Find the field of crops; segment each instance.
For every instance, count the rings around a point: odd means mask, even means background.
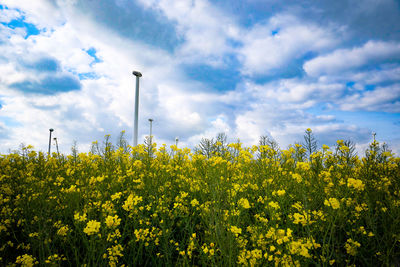
[[[195,151],[163,146],[157,149],[155,144],[140,145],[133,148],[126,145],[112,146],[107,139],[103,146],[94,143],[91,153],[73,153],[67,156],[54,154],[50,157],[27,146],[18,152],[0,156],[0,265],[93,266],[160,266],[189,265],[206,266],[265,265],[269,266],[346,265],[400,265],[400,158],[394,156],[385,147],[374,141],[363,157],[356,157],[348,142],[338,141],[336,146],[330,148],[324,145],[320,150],[297,144],[286,150],[279,149],[275,143],[266,139],[258,146],[245,148],[239,143],[228,144],[218,141],[205,142]]]

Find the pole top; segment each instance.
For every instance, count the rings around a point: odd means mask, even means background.
[[[137,77],[142,77],[142,74],[141,73],[137,71],[134,71],[131,73]]]
[[[147,119],[151,122],[154,120],[151,118]]]
[[[52,132],[55,130],[52,128],[50,128],[49,131]]]

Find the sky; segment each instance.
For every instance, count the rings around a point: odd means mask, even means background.
[[[396,0],[279,1],[275,0],[218,1],[198,0],[0,0],[0,154],[19,148],[20,144],[33,145],[36,150],[47,151],[50,127],[54,129],[53,136],[57,138],[61,152],[68,153],[75,140],[79,151],[86,152],[94,140],[101,142],[107,133],[115,143],[122,130],[131,145],[133,134],[135,77],[131,71],[140,71],[143,75],[140,79],[139,124],[139,144],[149,133],[149,118],[153,119],[153,134],[155,143],[171,145],[179,138],[179,146],[195,147],[202,138],[211,138],[222,132],[226,133],[229,141],[234,142],[238,139],[246,146],[258,144],[259,136],[268,136],[276,140],[282,149],[301,141],[305,130],[311,128],[319,144],[333,146],[338,139],[350,140],[356,143],[359,152],[363,152],[371,141],[374,131],[379,142],[385,142],[397,155],[400,151],[400,20],[400,2]]]

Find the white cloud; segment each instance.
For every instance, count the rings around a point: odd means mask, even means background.
[[[61,13],[54,1],[40,0],[31,1],[19,0],[3,0],[2,4],[7,6],[10,9],[17,9],[22,11],[26,21],[35,25],[40,29],[44,29],[45,28],[49,29],[57,25],[61,25],[64,21],[64,17]]]
[[[184,42],[176,51],[176,56],[186,63],[204,62],[211,65],[219,65],[223,64],[223,56],[234,51],[228,41],[229,39],[236,40],[239,38],[239,30],[234,20],[216,8],[206,0],[195,0],[169,1],[165,0],[155,1],[140,0],[143,6],[157,10],[163,14],[172,21],[176,22],[177,32],[179,36],[183,38]]]
[[[369,131],[364,128],[356,126],[355,124],[351,125],[337,121],[333,115],[320,116],[294,109],[282,109],[280,106],[273,103],[263,104],[260,103],[244,113],[237,116],[235,128],[235,134],[243,141],[245,145],[250,145],[257,144],[260,136],[265,135],[270,136],[277,141],[281,148],[285,148],[289,145],[303,141],[303,135],[306,128],[311,128],[320,145],[325,144],[332,146],[339,139],[363,140],[369,136]]]
[[[165,112],[165,117],[170,121],[175,121],[174,125],[179,125],[181,129],[187,129],[195,128],[202,129],[204,123],[202,118],[197,110],[194,106],[200,107],[201,104],[205,102],[205,98],[200,95],[193,95],[188,91],[186,92],[181,90],[161,83],[158,87],[158,93],[159,103],[158,108],[160,108],[161,112]]]
[[[323,83],[340,83],[344,84],[348,82],[353,82],[352,89],[363,91],[366,85],[380,84],[383,83],[391,83],[400,81],[400,66],[397,64],[378,64],[374,69],[370,70],[364,70],[360,69],[348,70],[344,72],[340,73],[330,74],[325,74],[318,77],[317,81]]]
[[[305,63],[303,67],[309,76],[317,76],[325,74],[335,74],[357,68],[369,63],[383,61],[389,59],[393,60],[396,59],[400,59],[400,44],[393,42],[373,41],[369,41],[362,46],[351,49],[338,49],[331,53],[314,58]]]
[[[267,95],[277,99],[281,102],[305,102],[308,100],[313,100],[314,102],[325,101],[333,100],[341,95],[344,89],[344,86],[340,84],[309,83],[308,83],[298,79],[289,79],[287,80],[282,80],[279,85],[278,89],[273,89],[268,91]]]
[[[306,23],[298,20],[294,17],[285,15],[279,15],[271,18],[267,24],[263,24],[257,25],[250,29],[243,37],[243,46],[239,51],[243,65],[243,72],[250,75],[257,74],[268,74],[272,70],[280,68],[292,60],[301,58],[305,53],[314,51],[320,51],[335,45],[337,41],[329,29],[323,29],[314,24]]]
[[[356,81],[363,84],[376,84],[384,82],[393,82],[400,81],[400,66],[396,65],[393,66],[391,65],[387,66],[382,66],[380,70],[367,71],[363,72],[351,73],[348,77],[349,81],[350,80]]]
[[[328,83],[311,81],[306,79],[294,78],[290,79],[283,79],[270,82],[262,85],[251,83],[251,82],[246,85],[248,89],[245,94],[251,95],[253,100],[258,101],[274,101],[282,105],[279,109],[301,109],[308,108],[320,103],[333,102],[342,97],[345,89],[345,85],[338,83]]]
[[[183,75],[178,66],[180,62],[166,52],[123,38],[95,24],[72,6],[63,8],[63,24],[54,26],[50,30],[26,39],[17,37],[12,32],[6,45],[1,46],[0,49],[15,51],[12,55],[8,55],[9,63],[0,65],[0,69],[9,75],[0,81],[4,86],[19,81],[41,79],[40,75],[36,76],[34,72],[18,72],[18,59],[23,55],[28,55],[27,60],[45,55],[57,59],[64,72],[80,73],[91,72],[96,73],[97,79],[81,80],[82,89],[78,91],[60,93],[54,96],[38,95],[25,96],[21,92],[5,89],[3,112],[22,125],[9,141],[1,144],[1,149],[16,148],[20,142],[31,143],[41,150],[46,147],[45,142],[37,142],[41,139],[45,140],[48,128],[52,127],[59,136],[61,150],[68,151],[73,139],[77,140],[84,147],[89,147],[90,140],[101,139],[104,134],[109,133],[115,135],[122,130],[127,130],[127,138],[130,140],[133,114],[134,94],[134,78],[131,74],[132,70],[140,70],[143,74],[140,83],[140,102],[139,135],[146,131],[148,126],[147,118],[151,117],[155,119],[154,135],[162,135],[164,139],[171,135],[180,135],[186,138],[190,135],[202,132],[207,125],[206,119],[216,107],[211,107],[218,97],[216,94],[202,93],[203,89],[201,84],[191,82]],[[96,49],[96,55],[102,62],[91,64],[93,59],[84,51],[92,47]]]
[[[196,145],[202,136],[210,138],[223,131],[231,138],[239,137],[246,145],[256,144],[260,135],[272,135],[283,147],[301,139],[304,130],[310,126],[317,133],[327,133],[323,140],[328,140],[328,134],[359,136],[361,127],[338,122],[332,114],[310,114],[303,110],[327,101],[340,104],[342,109],[365,109],[370,106],[386,110],[397,108],[396,97],[398,87],[382,89],[377,88],[375,93],[360,92],[352,97],[343,98],[344,85],[330,76],[316,80],[309,77],[277,80],[261,85],[255,83],[249,78],[240,83],[234,91],[211,93],[206,85],[192,80],[184,74],[182,63],[221,65],[228,54],[239,53],[243,67],[242,72],[251,76],[265,73],[285,66],[294,59],[299,59],[309,52],[323,53],[339,42],[331,29],[323,29],[311,23],[306,23],[292,16],[275,15],[265,23],[247,28],[239,26],[235,20],[216,8],[208,1],[142,1],[143,5],[158,11],[175,23],[183,42],[172,53],[132,40],[121,37],[116,33],[98,24],[76,8],[73,1],[56,1],[57,5],[46,1],[36,1],[40,4],[17,1],[6,1],[12,7],[18,8],[28,20],[44,30],[38,35],[24,39],[25,32],[6,29],[0,33],[4,41],[0,46],[0,52],[6,60],[0,64],[3,112],[22,126],[10,128],[10,138],[0,144],[0,150],[5,151],[9,148],[16,148],[20,142],[30,143],[46,151],[48,128],[53,127],[64,152],[68,151],[74,139],[85,149],[89,147],[90,141],[101,140],[104,134],[111,133],[115,138],[119,131],[127,129],[127,140],[131,139],[134,99],[134,78],[131,73],[134,69],[143,73],[140,83],[140,102],[139,135],[144,138],[148,130],[148,118],[154,118],[153,130],[157,143],[174,143],[174,136],[180,136],[180,146]],[[21,58],[32,61],[45,56],[57,59],[64,74],[94,73],[97,78],[81,80],[82,90],[51,95],[29,95],[7,88],[9,84],[29,80],[39,80],[43,77],[33,70],[21,71]],[[357,81],[363,79],[375,81],[396,78],[399,68],[395,66],[378,75],[356,73],[359,77]],[[92,47],[96,49],[96,56],[102,60],[97,63],[84,51]],[[274,36],[270,33],[275,30],[279,31]],[[0,127],[8,127],[4,122]]]
[[[6,23],[8,23],[12,21],[13,20],[17,19],[21,17],[21,13],[17,10],[11,9],[2,9],[2,11],[0,13],[0,21]]]
[[[183,145],[195,147],[200,142],[202,138],[206,138],[210,139],[214,138],[220,133],[224,133],[229,137],[227,138],[232,138],[231,133],[232,135],[232,129],[228,122],[228,118],[223,114],[219,114],[216,118],[209,123],[208,127],[204,128],[207,129],[203,131],[195,135],[194,135],[187,139],[187,142],[184,142]],[[227,142],[231,141],[233,140],[227,140],[229,141]]]
[[[91,44],[87,42],[87,38],[81,38],[79,30],[75,28],[67,22],[63,25],[56,28],[52,31],[46,34],[37,35],[30,38],[24,52],[27,54],[35,53],[42,54],[46,54],[58,59],[67,70],[79,73],[89,72],[91,69],[90,64],[94,59],[86,53],[85,50],[90,48]]]
[[[383,111],[387,112],[396,113],[400,112],[400,84],[394,84],[389,86],[383,87],[378,87],[371,91],[359,92],[346,97],[341,101],[339,103],[341,109],[346,110],[356,110],[379,111]]]
[[[258,141],[261,135],[265,135],[267,133],[263,132],[262,127],[260,127],[260,119],[254,116],[249,116],[249,115],[248,111],[244,114],[240,114],[236,116],[235,123],[235,137],[239,138],[244,144],[249,145],[253,144],[257,144]]]

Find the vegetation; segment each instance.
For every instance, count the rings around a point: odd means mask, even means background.
[[[218,135],[215,140],[203,139],[193,154],[188,148],[179,149],[175,146],[156,148],[156,144],[148,140],[145,145],[130,147],[121,135],[115,148],[107,135],[102,146],[94,142],[90,153],[79,153],[75,145],[72,154],[67,156],[54,153],[51,157],[28,146],[17,152],[0,156],[0,265],[93,266],[146,266],[199,265],[203,266],[268,265],[338,265],[398,265],[400,258],[400,158],[394,157],[388,148],[374,141],[361,159],[356,156],[352,142],[339,140],[333,149],[323,145],[319,151],[312,131],[307,129],[303,145],[297,144],[286,150],[279,149],[277,143],[268,137],[261,137],[259,146],[243,147],[240,142],[228,144],[226,135]]]

